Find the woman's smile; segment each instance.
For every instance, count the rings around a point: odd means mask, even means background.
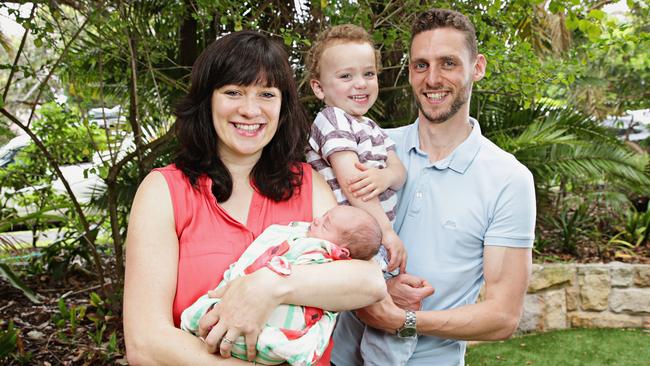
[[[277,130],[282,101],[281,92],[276,88],[256,84],[247,86],[235,85],[226,85],[214,91],[212,97],[212,112],[213,124],[217,135],[219,152],[222,157],[226,155],[237,156],[251,156],[261,154],[262,149],[270,142]]]

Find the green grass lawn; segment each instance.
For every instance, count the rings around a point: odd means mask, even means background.
[[[650,366],[650,331],[639,329],[574,329],[568,330],[516,337],[506,341],[483,343],[468,347],[466,358],[466,366],[518,365],[557,366]]]

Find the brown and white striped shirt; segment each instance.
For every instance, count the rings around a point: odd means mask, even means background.
[[[342,191],[329,161],[329,157],[334,153],[342,151],[352,151],[356,153],[360,162],[371,168],[378,168],[382,169],[386,167],[387,155],[389,150],[395,150],[395,143],[381,129],[374,121],[365,117],[360,121],[336,107],[325,107],[316,117],[312,126],[306,158],[308,163],[323,176],[333,191],[339,204],[350,205]],[[393,223],[395,216],[395,208],[397,204],[397,197],[395,191],[389,188],[378,197],[389,220]]]

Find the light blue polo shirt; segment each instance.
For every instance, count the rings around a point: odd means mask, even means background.
[[[397,144],[397,154],[408,171],[406,183],[398,195],[398,206],[394,228],[405,244],[408,255],[407,272],[426,279],[437,291],[423,302],[422,310],[440,310],[454,308],[475,302],[483,281],[483,245],[531,248],[534,240],[535,198],[532,173],[510,154],[504,151],[482,136],[478,122],[470,117],[473,128],[469,136],[445,159],[431,163],[427,154],[419,148],[418,121],[410,125],[386,131]],[[409,361],[408,366],[464,365],[465,342],[419,335],[416,349]],[[361,365],[356,338],[362,325],[348,314],[342,318],[335,332],[335,345],[332,360],[337,366]]]

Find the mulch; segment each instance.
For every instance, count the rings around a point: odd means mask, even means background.
[[[99,343],[91,336],[99,334],[94,323],[88,316],[96,315],[97,310],[90,303],[90,292],[99,292],[99,285],[92,285],[98,281],[81,274],[75,274],[67,279],[65,286],[53,286],[45,276],[23,279],[27,285],[41,297],[41,304],[34,304],[18,290],[14,288],[6,281],[0,279],[0,329],[6,330],[11,320],[15,329],[19,330],[16,349],[13,354],[5,359],[0,359],[0,364],[11,365],[104,365],[127,364],[123,354],[124,350],[121,321],[119,317],[110,315],[104,316],[102,320],[106,327]],[[73,328],[69,317],[62,321],[59,306],[59,298],[64,299],[67,309],[86,307],[86,315],[77,317]],[[108,340],[113,331],[117,337],[118,352],[108,353]]]

